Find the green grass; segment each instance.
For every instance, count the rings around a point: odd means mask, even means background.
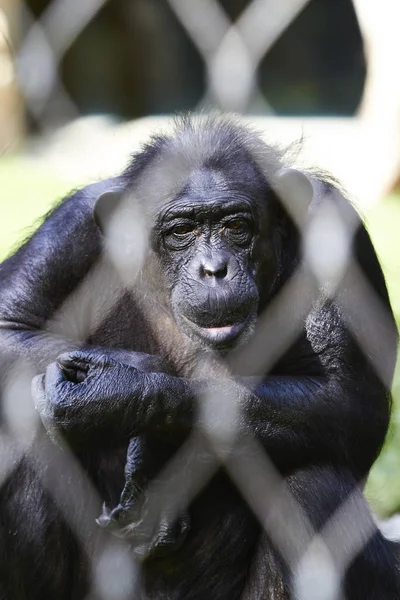
[[[398,484],[400,476],[400,361],[398,360],[393,386],[393,397],[394,401],[391,428],[384,449],[374,466],[369,479],[366,491],[369,500],[379,514],[384,516],[400,509],[400,485]],[[400,327],[400,197],[392,196],[366,213],[367,225],[379,256],[384,270],[393,308],[397,321]]]
[[[0,260],[4,258],[9,252],[35,229],[35,222],[48,211],[55,202],[79,183],[79,181],[64,181],[42,166],[12,158],[1,158],[0,163],[0,205],[1,209],[0,234]]]
[[[36,223],[58,199],[80,183],[78,180],[64,181],[51,172],[42,167],[11,158],[4,159],[0,159],[0,188],[1,208],[0,235],[0,259],[4,257],[34,229]],[[381,515],[386,515],[400,509],[400,486],[397,482],[400,478],[400,364],[398,364],[393,388],[394,396],[394,406],[391,430],[385,447],[371,473],[367,487],[367,495],[375,510]],[[365,213],[366,221],[385,272],[393,306],[398,322],[400,321],[400,198],[391,197]]]

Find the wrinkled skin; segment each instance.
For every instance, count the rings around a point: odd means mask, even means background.
[[[235,442],[225,461],[243,466],[249,452],[248,436],[254,437],[271,458],[312,526],[319,531],[350,493],[357,499],[357,513],[373,535],[343,577],[344,592],[350,600],[381,600],[400,597],[397,551],[376,529],[359,487],[381,448],[389,424],[390,396],[343,320],[343,290],[352,289],[348,280],[330,301],[311,278],[309,288],[316,287],[316,296],[305,313],[303,298],[294,298],[291,316],[300,320],[299,334],[286,353],[265,369],[262,355],[276,339],[264,340],[251,365],[235,358],[238,352],[251,349],[259,333],[260,317],[301,263],[300,235],[272,189],[295,189],[294,200],[304,204],[304,219],[328,199],[333,187],[294,171],[285,171],[278,153],[241,128],[217,119],[197,129],[186,121],[173,139],[159,137],[144,149],[120,178],[90,186],[62,202],[32,238],[1,267],[0,320],[12,350],[2,364],[5,375],[14,356],[28,356],[34,361],[33,397],[45,429],[56,445],[68,444],[105,501],[102,516],[88,525],[95,552],[104,528],[129,541],[133,556],[142,562],[143,581],[133,597],[143,599],[285,600],[293,598],[290,570],[229,479],[220,471],[191,499],[177,487],[173,492],[180,505],[166,501],[153,520],[147,518],[147,489],[195,427],[202,440],[200,453],[179,465],[184,479],[213,456],[205,434],[206,424],[201,402],[208,391],[240,408]],[[0,498],[0,515],[7,515],[7,526],[0,525],[7,552],[0,552],[0,598],[5,600],[82,599],[88,594],[89,569],[84,553],[76,548],[59,512],[42,499],[41,484],[24,461],[17,475],[10,477]],[[121,194],[124,202],[139,204],[149,242],[139,274],[121,295],[112,291],[112,311],[103,296],[113,285],[113,242],[108,229]],[[371,324],[385,342],[386,383],[390,382],[395,360],[396,332],[382,272],[366,230],[358,220],[353,246],[356,259],[386,309],[387,321]],[[84,325],[73,340],[46,325],[100,259],[104,258],[100,290],[94,289],[87,307],[71,302],[71,314]],[[40,508],[41,519],[35,519],[33,539],[47,539],[33,559],[23,534]],[[336,201],[350,219],[359,217],[339,193]],[[224,427],[227,415],[222,410],[214,415],[213,427]],[[125,262],[118,275],[130,274]]]

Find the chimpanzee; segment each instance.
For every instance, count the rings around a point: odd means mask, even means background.
[[[359,489],[383,445],[390,414],[389,388],[395,362],[397,335],[382,271],[366,230],[348,201],[329,178],[292,169],[281,150],[265,144],[257,134],[231,118],[216,116],[200,119],[185,117],[178,121],[174,134],[153,136],[120,176],[88,186],[64,199],[46,218],[34,235],[0,267],[1,386],[7,399],[2,428],[4,435],[13,434],[7,419],[12,392],[18,402],[15,379],[27,372],[33,377],[32,394],[41,422],[32,440],[16,453],[13,469],[4,476],[0,499],[0,600],[76,600],[95,597],[89,563],[111,531],[127,541],[133,561],[140,564],[141,578],[131,598],[183,600],[286,599],[297,597],[294,574],[297,566],[267,526],[264,531],[254,504],[268,506],[268,497],[259,474],[248,473],[256,504],[243,497],[223,467],[216,467],[187,497],[176,479],[175,506],[161,505],[156,519],[147,529],[148,487],[174,461],[185,478],[219,457],[231,473],[242,460],[269,456],[303,517],[315,531],[321,531],[345,500],[358,506],[354,531],[366,536],[341,575],[344,595],[351,600],[381,600],[400,598],[397,548],[380,535]],[[319,215],[339,215],[351,237],[350,252],[338,277],[318,272],[305,240],[318,230]],[[346,529],[327,544],[337,566],[355,537]],[[105,504],[101,516],[86,499],[81,474]],[[325,227],[315,252],[336,253]],[[371,320],[370,297],[359,298],[366,280],[378,310]],[[301,532],[288,527],[285,546],[295,547]],[[62,469],[66,456],[76,458],[77,477]],[[65,512],[63,497],[74,493],[76,513]],[[361,321],[368,333],[368,346],[359,344]],[[379,376],[370,358],[380,356]],[[195,434],[201,442],[187,453]]]

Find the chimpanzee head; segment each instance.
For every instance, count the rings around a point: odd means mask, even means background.
[[[198,344],[218,350],[228,350],[248,339],[254,329],[258,315],[276,286],[281,271],[282,239],[283,223],[287,216],[276,196],[276,189],[290,179],[306,177],[297,171],[282,168],[278,153],[266,145],[253,133],[227,120],[210,119],[197,126],[192,120],[183,120],[174,137],[157,137],[135,158],[126,172],[125,204],[135,205],[148,229],[150,254],[155,257],[163,283],[163,299],[180,330]],[[104,213],[104,195],[97,201],[96,214]],[[105,218],[97,216],[98,223]]]

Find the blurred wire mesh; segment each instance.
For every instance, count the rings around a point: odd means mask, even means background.
[[[222,463],[295,575],[296,595],[301,600],[334,600],[340,597],[344,571],[373,533],[374,521],[359,516],[365,514],[358,506],[358,496],[350,497],[336,512],[322,530],[316,533],[303,511],[289,492],[269,458],[255,439],[238,440],[236,433],[237,409],[228,399],[216,393],[198,400],[203,412],[201,431],[194,430],[189,439],[149,488],[147,495],[149,520],[156,522],[160,508],[167,503],[175,513],[204,487]],[[303,234],[304,262],[260,320],[257,335],[245,356],[239,353],[234,359],[241,363],[256,364],[265,369],[280,357],[296,337],[304,317],[321,294],[332,297],[341,288],[347,324],[371,361],[371,365],[387,385],[386,344],[390,342],[382,335],[388,317],[376,294],[358,268],[350,250],[355,224],[344,219],[332,198],[315,216],[311,225],[306,227],[299,214],[293,213],[292,199],[282,197]],[[28,361],[16,361],[2,395],[7,427],[1,434],[0,482],[16,469],[21,456],[27,456],[81,543],[91,556],[93,597],[122,600],[133,597],[140,584],[140,566],[132,562],[127,543],[110,537],[93,555],[85,514],[99,513],[102,501],[67,448],[59,450],[50,442],[39,451],[33,443],[37,415],[33,409],[30,389],[32,370]],[[204,63],[207,83],[206,91],[196,108],[212,105],[222,110],[244,112],[253,101],[263,114],[273,114],[273,109],[257,83],[257,68],[261,60],[307,4],[309,0],[252,0],[234,23],[216,0],[168,0],[169,5],[197,48]],[[0,12],[0,28],[6,43],[0,63],[2,83],[13,79],[8,71],[13,70],[24,105],[42,130],[78,117],[80,112],[60,77],[60,64],[66,52],[108,0],[51,0],[38,19],[23,1],[19,5],[23,34],[12,44],[9,28],[11,3]],[[139,244],[128,252],[114,241],[126,239],[122,221],[111,232],[110,246],[115,248],[112,258],[121,278],[120,289],[105,289],[101,265],[97,265],[80,287],[66,302],[48,324],[47,331],[65,335],[77,321],[85,328],[77,337],[85,337],[96,324],[90,317],[94,303],[101,306],[97,316],[105,316],[138,271],[143,250],[138,240],[145,245],[139,216],[129,221],[130,235]],[[7,338],[0,338],[1,352],[7,352]],[[211,443],[212,451],[204,449],[204,434]],[[56,475],[61,471],[65,474],[63,485]],[[198,373],[207,372],[207,365],[199,365]],[[350,542],[343,548],[342,531]],[[351,280],[351,286],[343,285],[344,278]],[[223,364],[219,375],[227,377]],[[239,444],[244,444],[245,450],[239,451]]]

